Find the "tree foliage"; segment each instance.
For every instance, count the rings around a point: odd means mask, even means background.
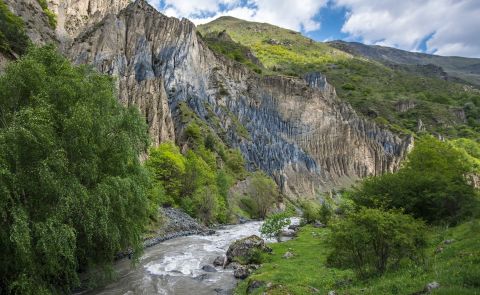
[[[285,213],[276,213],[278,214],[273,214],[266,218],[260,229],[261,234],[267,238],[272,238],[276,237],[278,239],[281,231],[284,227],[290,225],[291,221]]]
[[[362,183],[360,187],[353,193],[353,200],[361,206],[391,208],[403,208],[407,212],[418,218],[422,218],[431,223],[440,222],[454,223],[471,214],[478,201],[475,190],[468,182],[466,176],[472,172],[472,167],[465,159],[464,154],[453,147],[447,142],[442,142],[432,137],[423,137],[416,145],[413,151],[409,154],[407,163],[398,173],[372,178]]]
[[[111,263],[115,254],[128,248],[136,249],[140,254],[142,232],[146,217],[148,204],[146,190],[148,186],[148,174],[139,162],[139,155],[145,151],[148,142],[147,127],[137,109],[123,107],[117,102],[114,84],[111,78],[97,73],[85,67],[74,67],[52,47],[33,49],[17,62],[9,65],[4,75],[0,77],[0,250],[0,293],[30,294],[67,293],[80,282],[76,273],[93,265],[107,265]]]
[[[426,245],[425,225],[408,215],[392,211],[387,212],[377,209],[362,209],[332,225],[331,233],[329,240],[332,250],[328,258],[329,265],[340,267],[353,268],[359,276],[364,277],[374,274],[382,274],[390,268],[396,266],[405,259],[418,263],[422,261],[423,251]]]
[[[279,196],[279,192],[276,183],[270,178],[262,172],[255,172],[252,176],[251,182],[248,188],[248,194],[255,204],[255,209],[256,207],[258,217],[262,219],[266,217],[269,210],[272,206],[277,200]]]

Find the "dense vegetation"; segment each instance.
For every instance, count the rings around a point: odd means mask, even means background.
[[[382,176],[368,179],[361,184],[359,188],[352,192],[352,199],[360,206],[379,208],[390,208],[403,209],[417,218],[421,218],[431,223],[455,223],[472,215],[478,204],[475,190],[468,181],[468,175],[474,172],[472,165],[465,159],[461,152],[457,150],[447,142],[441,142],[431,137],[425,137],[416,143],[416,147],[409,156],[403,168],[394,174],[386,174]]]
[[[426,245],[425,229],[423,223],[415,220],[412,216],[396,212],[362,208],[358,212],[354,212],[333,225],[332,232],[329,242],[332,250],[328,257],[329,265],[354,269],[358,276],[364,278],[373,275],[385,273],[388,269],[397,268],[403,260],[407,259],[418,265],[423,261],[423,249]]]
[[[21,55],[25,53],[29,43],[29,39],[25,32],[25,26],[22,19],[11,12],[6,5],[3,0],[0,0],[0,52],[7,55],[11,56],[13,54]]]
[[[320,220],[328,226],[324,229],[316,229],[309,226],[301,232],[298,239],[281,244],[271,245],[274,250],[274,256],[263,255],[264,266],[236,291],[242,295],[251,281],[258,280],[265,282],[253,293],[260,294],[265,291],[269,294],[320,294],[335,290],[340,294],[410,294],[423,291],[426,284],[435,281],[441,283],[437,294],[477,294],[480,288],[479,248],[480,244],[478,220],[479,191],[472,187],[471,176],[478,171],[478,144],[470,140],[461,139],[453,142],[443,142],[427,135],[419,140],[403,166],[397,173],[370,178],[360,183],[358,187],[344,192],[341,199],[332,205],[331,200],[326,198],[322,205],[312,202],[303,202],[302,207],[306,223],[314,223],[317,227]],[[266,233],[275,232],[278,219],[272,218],[265,228]],[[281,258],[288,250],[290,258]]]
[[[86,67],[74,67],[52,47],[31,50],[17,62],[9,64],[5,74],[0,77],[0,250],[0,294],[34,294],[67,293],[80,283],[77,273],[94,267],[102,269],[110,264],[117,253],[130,248],[141,254],[143,226],[146,222],[149,204],[147,196],[149,181],[147,170],[142,167],[139,161],[140,154],[145,152],[148,144],[147,127],[136,108],[125,108],[118,103],[112,78],[95,72]]]
[[[325,294],[334,290],[336,294],[367,295],[390,294],[422,294],[427,283],[438,282],[441,287],[430,294],[457,295],[474,295],[479,293],[480,287],[480,242],[478,238],[480,234],[480,223],[478,219],[455,227],[431,227],[427,232],[425,254],[422,264],[413,263],[409,260],[405,260],[396,268],[387,270],[383,276],[375,276],[365,279],[359,278],[353,269],[338,268],[330,266],[327,262],[328,258],[334,250],[329,242],[330,228],[316,228],[312,226],[307,226],[301,229],[297,238],[283,243],[268,244],[273,250],[273,254],[264,255],[262,267],[237,287],[236,294],[247,294],[247,288],[255,281],[262,282],[262,287],[252,290],[248,294],[286,295]],[[282,258],[286,252],[291,252],[294,256],[288,259]]]
[[[235,18],[224,17],[198,28],[205,35],[225,31],[238,46],[244,46],[250,49],[264,66],[263,75],[285,75],[302,77],[305,73],[318,71],[326,75],[330,83],[335,86],[340,97],[349,101],[358,112],[395,131],[410,134],[422,131],[418,122],[420,119],[428,132],[435,132],[453,138],[465,137],[480,141],[480,91],[459,82],[446,81],[441,77],[437,77],[435,70],[428,67],[411,69],[402,67],[391,67],[378,62],[354,56],[323,43],[319,43],[304,37],[298,33],[270,25],[243,21]],[[226,45],[222,48],[223,43],[212,43],[212,49],[221,53],[225,51]],[[408,102],[413,107],[401,110],[398,106]]]

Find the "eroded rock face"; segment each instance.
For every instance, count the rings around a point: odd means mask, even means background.
[[[25,27],[27,35],[31,39],[34,44],[41,45],[52,43],[58,44],[58,40],[54,30],[50,25],[47,17],[44,13],[37,0],[4,0],[5,3],[13,13],[21,17],[25,23]]]
[[[57,15],[57,34],[62,41],[67,41],[76,37],[86,29],[102,21],[104,17],[110,14],[117,14],[131,2],[130,0],[48,0],[48,4],[51,11]]]
[[[359,118],[348,104],[338,99],[334,89],[320,73],[313,73],[302,79],[282,77],[262,77],[250,71],[241,65],[216,55],[208,49],[196,32],[195,26],[189,21],[166,17],[142,0],[138,0],[117,14],[109,14],[99,23],[78,36],[66,53],[78,64],[92,64],[101,71],[118,77],[120,99],[127,105],[138,105],[147,118],[151,135],[155,143],[175,139],[175,134],[179,134],[183,127],[178,115],[178,105],[183,102],[218,133],[222,133],[227,144],[240,149],[245,157],[250,169],[260,168],[274,176],[285,194],[301,196],[313,196],[316,192],[327,190],[335,186],[346,185],[359,178],[394,171],[412,144],[412,139],[402,139],[366,120]],[[239,122],[249,131],[247,135],[239,133],[235,122]]]
[[[29,35],[36,44],[59,42],[66,55],[79,64],[92,64],[101,72],[117,77],[119,97],[124,104],[137,106],[145,116],[153,143],[158,144],[167,140],[176,140],[181,145],[179,137],[184,127],[180,117],[179,104],[186,104],[230,146],[241,150],[249,169],[262,169],[274,177],[284,193],[294,196],[312,197],[318,192],[349,184],[359,178],[394,171],[412,145],[412,139],[399,137],[358,116],[351,107],[336,96],[335,90],[320,73],[311,73],[302,79],[283,77],[261,77],[241,65],[212,53],[197,34],[194,24],[187,20],[180,20],[162,15],[144,0],[129,4],[129,0],[49,0],[50,9],[58,14],[56,37],[36,0],[5,0],[12,10],[26,20]],[[245,127],[244,132],[239,132],[239,124]]]

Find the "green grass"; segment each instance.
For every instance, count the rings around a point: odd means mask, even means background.
[[[330,248],[326,241],[329,229],[317,229],[310,226],[302,228],[298,238],[284,243],[272,244],[273,254],[266,256],[267,262],[255,273],[246,280],[239,284],[235,294],[245,294],[250,280],[264,281],[266,286],[256,290],[253,294],[309,294],[326,294],[334,289],[338,294],[410,294],[421,291],[427,283],[435,281],[439,282],[441,287],[430,294],[480,294],[480,223],[478,219],[453,228],[431,228],[429,235],[429,247],[426,252],[426,257],[424,265],[419,266],[411,264],[402,265],[398,270],[389,272],[383,276],[365,280],[357,279],[353,271],[326,267],[326,261]],[[294,253],[294,257],[287,260],[281,257],[288,251]],[[454,239],[454,243],[447,245],[442,243],[448,239]],[[443,247],[443,251],[436,254],[438,247]]]

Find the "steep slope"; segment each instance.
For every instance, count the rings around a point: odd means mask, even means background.
[[[411,143],[411,138],[402,139],[372,123],[358,117],[349,105],[337,99],[334,88],[329,85],[323,76],[313,72],[303,79],[280,77],[265,77],[258,75],[240,64],[213,53],[198,35],[195,26],[187,20],[181,20],[165,17],[143,0],[131,4],[117,15],[109,14],[99,23],[77,37],[68,51],[69,56],[77,63],[92,64],[101,71],[118,77],[120,99],[126,104],[137,104],[147,117],[154,143],[175,138],[180,145],[185,124],[182,114],[186,106],[228,144],[241,150],[251,169],[260,168],[273,175],[286,193],[299,196],[313,196],[317,192],[367,176],[395,170]]]
[[[476,85],[480,87],[480,59],[475,58],[453,57],[449,57],[439,56],[421,53],[410,52],[393,48],[378,46],[371,46],[355,42],[335,41],[326,43],[333,47],[344,51],[354,55],[360,56],[387,64],[414,65],[424,65],[422,66],[433,65],[442,68],[449,76],[458,78]]]
[[[207,36],[220,32],[229,35],[233,41],[249,48],[265,67],[262,71],[264,75],[281,75],[302,77],[307,73],[316,71],[324,74],[337,91],[340,97],[350,102],[356,111],[366,117],[373,119],[378,123],[398,132],[409,134],[428,131],[449,138],[468,137],[476,140],[480,139],[480,91],[468,83],[454,75],[456,70],[451,68],[451,65],[475,67],[474,59],[450,58],[419,55],[423,58],[427,57],[444,62],[437,65],[428,64],[426,60],[421,64],[414,64],[413,53],[399,52],[408,57],[411,64],[401,64],[369,58],[352,50],[347,50],[343,47],[335,48],[328,43],[319,43],[294,32],[267,24],[250,22],[228,17],[222,17],[207,24],[199,26],[202,35]],[[204,38],[213,50],[222,53],[217,43],[212,43],[209,38]],[[438,65],[445,65],[450,70],[445,70]]]

